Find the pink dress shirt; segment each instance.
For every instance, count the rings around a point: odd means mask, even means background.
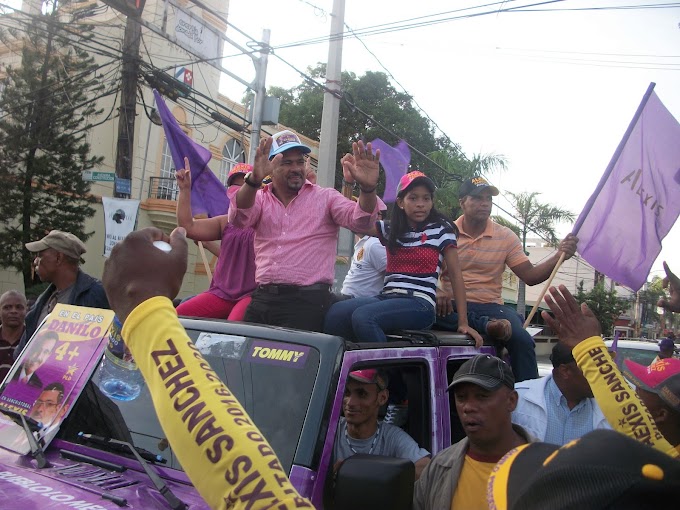
[[[231,200],[228,214],[229,222],[240,228],[252,227],[255,231],[254,245],[256,268],[255,279],[257,284],[286,284],[303,286],[321,283],[334,284],[336,250],[339,227],[344,227],[356,232],[365,232],[373,226],[377,217],[378,207],[371,213],[364,212],[358,204],[344,197],[336,189],[320,187],[307,181],[287,207],[273,194],[270,184],[257,192],[254,205],[248,209],[238,209],[235,198]]]

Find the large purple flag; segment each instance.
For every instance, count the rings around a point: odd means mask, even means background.
[[[575,225],[574,232],[579,236],[578,253],[596,269],[616,281],[637,290],[645,283],[653,264],[661,250],[661,241],[668,233],[680,214],[680,124],[668,111],[653,91],[654,84],[651,84],[625,136],[595,192],[590,198]]]
[[[401,177],[407,173],[411,157],[408,145],[404,140],[400,140],[395,147],[391,147],[387,143],[380,139],[376,139],[371,142],[373,150],[379,149],[381,151],[380,158],[380,162],[385,171],[386,179],[385,191],[382,199],[386,203],[390,203],[396,201],[396,191],[397,185]]]
[[[191,170],[191,196],[192,216],[205,214],[209,217],[214,217],[227,213],[229,205],[225,187],[207,165],[211,157],[210,151],[193,141],[181,128],[158,92],[154,89],[154,94],[162,122],[165,134],[175,167],[179,169],[184,168],[184,157],[188,157]]]

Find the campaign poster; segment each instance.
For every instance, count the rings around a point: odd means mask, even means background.
[[[103,255],[108,258],[114,246],[134,230],[137,218],[140,201],[133,199],[124,199],[118,198],[102,197],[105,219],[105,242]]]
[[[54,436],[95,369],[108,340],[108,332],[114,317],[114,311],[61,304],[57,304],[30,340],[6,377],[0,392],[0,407],[28,417],[38,424],[39,430],[34,434],[44,449]],[[5,415],[0,420],[0,445],[22,454],[29,453],[30,447],[22,427]]]

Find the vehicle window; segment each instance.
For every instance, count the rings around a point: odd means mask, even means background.
[[[657,355],[659,351],[617,347],[616,359],[619,364],[621,360],[628,359],[640,364],[645,365],[650,365]]]
[[[390,376],[395,383],[390,382],[390,391],[392,396],[389,401],[385,419],[389,421],[392,420],[409,434],[423,448],[432,451],[431,430],[431,410],[429,396],[431,392],[429,387],[427,375],[427,367],[424,363],[412,366],[399,366],[389,369]]]
[[[466,436],[456,409],[454,394],[453,392],[447,392],[449,399],[450,418],[451,438],[451,444],[454,444],[466,437]],[[457,371],[466,360],[464,359],[457,359],[453,360],[449,360],[447,364],[447,382],[450,382]]]
[[[208,334],[193,330],[187,331],[211,366],[243,406],[275,450],[285,470],[290,471],[318,370],[319,352],[308,346],[221,334]],[[131,401],[111,400],[118,408],[136,446],[162,456],[168,460],[167,467],[182,469],[168,445],[155,413],[148,387],[145,385],[139,397]],[[91,378],[95,385],[99,384],[99,370]]]
[[[412,365],[408,364],[390,365],[381,364],[368,366],[362,365],[352,369],[380,368],[389,375],[389,401],[379,410],[379,420],[398,426],[408,433],[423,448],[431,450],[430,401],[425,396],[430,394],[427,373],[427,366],[423,364]],[[341,387],[339,391],[345,391]]]

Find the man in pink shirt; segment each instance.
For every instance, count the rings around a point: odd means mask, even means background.
[[[318,331],[322,331],[325,314],[331,303],[331,286],[333,282],[337,239],[340,226],[356,232],[366,232],[376,221],[378,209],[375,191],[379,173],[379,150],[373,155],[370,143],[366,146],[361,142],[353,144],[353,154],[348,156],[352,161],[346,167],[360,187],[361,192],[356,203],[344,197],[335,189],[320,187],[306,179],[305,159],[310,150],[292,131],[282,131],[261,142],[257,150],[252,172],[246,175],[245,183],[231,199],[228,219],[235,226],[243,228],[252,227],[255,231],[256,287],[243,321]],[[263,179],[268,175],[272,175],[272,182],[261,188]]]

